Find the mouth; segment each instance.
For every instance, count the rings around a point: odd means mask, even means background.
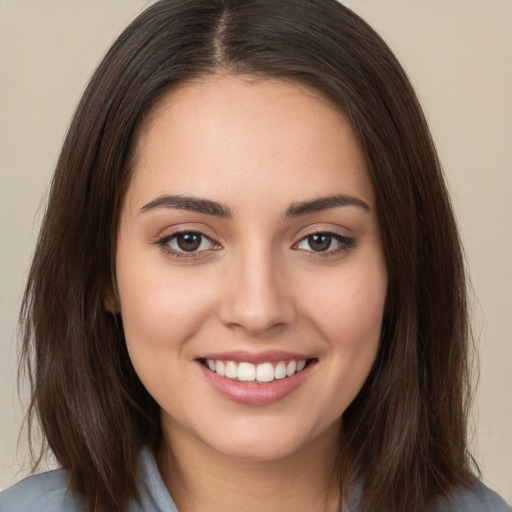
[[[277,361],[267,361],[256,364],[245,361],[221,360],[201,358],[198,361],[211,372],[219,376],[238,382],[267,384],[287,379],[296,375],[302,372],[317,361],[317,358],[305,359],[292,359]]]
[[[261,354],[252,354],[244,352],[232,352],[220,354],[213,354],[196,359],[198,366],[206,380],[214,390],[229,401],[249,406],[266,406],[278,402],[295,393],[309,378],[318,362],[318,358],[306,358],[302,355],[276,352]]]

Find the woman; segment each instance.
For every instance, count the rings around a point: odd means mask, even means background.
[[[49,445],[64,470],[29,478],[1,495],[1,510],[262,510],[507,510],[505,504],[475,478],[466,444],[467,370],[467,320],[463,265],[457,231],[434,148],[416,97],[396,59],[370,27],[336,1],[180,1],[158,1],[127,28],[101,63],[79,104],[60,157],[24,301],[24,354],[33,376],[32,416],[37,415]]]

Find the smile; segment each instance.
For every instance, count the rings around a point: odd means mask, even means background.
[[[251,406],[264,406],[277,402],[297,391],[309,377],[318,363],[318,358],[290,357],[290,354],[283,354],[273,353],[266,359],[263,354],[250,356],[245,353],[234,355],[226,353],[197,359],[198,366],[206,380],[217,393],[233,402]]]
[[[295,360],[272,362],[265,362],[258,364],[253,364],[249,362],[223,361],[219,360],[205,359],[204,363],[210,370],[218,375],[226,378],[243,382],[248,382],[269,383],[276,380],[284,379],[302,371],[306,366],[308,361],[304,359],[302,360]]]

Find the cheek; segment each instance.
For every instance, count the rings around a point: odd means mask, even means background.
[[[215,302],[211,286],[205,287],[204,275],[200,280],[199,273],[183,272],[175,269],[163,268],[148,264],[138,266],[138,271],[134,271],[133,264],[131,269],[123,262],[118,262],[118,284],[121,301],[121,313],[127,348],[131,362],[142,383],[158,403],[171,410],[179,406],[180,400],[191,404],[195,397],[187,389],[192,389],[188,380],[190,375],[182,371],[183,363],[191,360],[194,346],[191,342],[207,320]],[[169,392],[169,389],[181,389],[179,396]]]
[[[338,411],[343,412],[360,390],[370,372],[378,352],[387,287],[387,279],[385,269],[380,265],[373,265],[364,267],[360,272],[353,268],[348,273],[342,271],[326,280],[323,284],[324,293],[313,298],[309,304],[310,316],[317,330],[327,342],[328,357],[332,363],[326,370],[325,378],[334,384],[332,388],[332,401],[337,404]]]
[[[326,338],[330,340],[332,345],[346,348],[363,349],[365,345],[380,337],[380,333],[387,289],[387,280],[385,270],[378,266],[374,266],[372,271],[350,272],[343,272],[327,277],[324,283],[317,283],[317,288],[323,292],[312,297],[308,307],[315,322]]]
[[[198,272],[188,272],[177,269],[162,268],[162,266],[145,263],[127,265],[123,260],[118,260],[117,272],[119,293],[121,300],[121,312],[127,345],[131,356],[139,358],[148,356],[159,357],[159,354],[170,349],[177,350],[198,331],[215,302],[213,294],[213,287],[204,285],[208,280]]]

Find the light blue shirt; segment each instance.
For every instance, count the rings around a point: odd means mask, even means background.
[[[87,508],[79,498],[70,491],[65,471],[61,470],[54,470],[29,477],[14,485],[0,494],[0,512],[86,512]],[[147,448],[141,452],[140,475],[140,497],[136,502],[132,502],[127,512],[178,512],[176,507],[163,482],[154,457]],[[451,499],[440,501],[434,512],[511,512],[511,510],[499,496],[479,482],[471,488],[455,493]],[[348,499],[348,510],[355,512],[361,511],[359,504],[360,498],[360,490],[357,485],[352,491]]]

